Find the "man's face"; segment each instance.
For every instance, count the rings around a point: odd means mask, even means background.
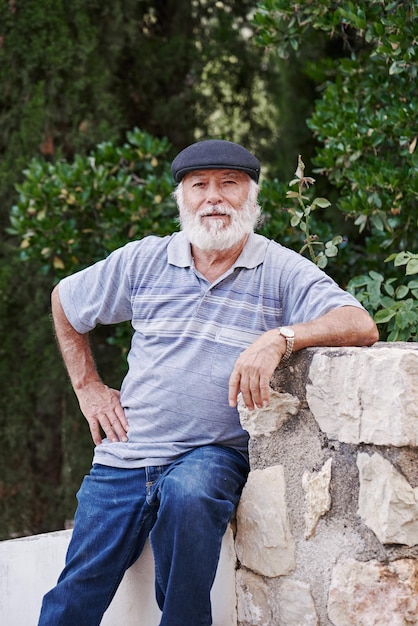
[[[186,175],[180,188],[176,194],[182,228],[188,236],[192,244],[202,249],[210,249],[221,250],[229,248],[243,240],[254,228],[260,214],[260,210],[257,204],[257,186],[246,173],[234,170],[197,170]]]

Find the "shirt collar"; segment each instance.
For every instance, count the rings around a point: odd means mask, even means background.
[[[240,255],[234,263],[233,268],[241,267],[249,269],[254,268],[263,263],[268,245],[268,240],[264,237],[255,233],[251,233]],[[181,231],[173,234],[167,248],[167,255],[168,263],[180,267],[191,267],[193,264],[190,243],[183,231]]]

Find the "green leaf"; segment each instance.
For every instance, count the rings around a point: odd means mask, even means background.
[[[338,255],[338,250],[337,246],[331,245],[327,245],[331,243],[329,242],[327,242],[325,250],[325,255],[328,257],[334,257]]]
[[[395,291],[392,285],[386,281],[385,282],[383,286],[384,289],[389,296],[394,296],[395,292]]]
[[[389,296],[382,296],[380,300],[380,302],[381,308],[385,308],[387,309],[392,308],[393,310],[397,310],[401,304],[400,302]]]
[[[321,269],[323,269],[327,266],[328,262],[327,258],[324,254],[320,253],[317,258],[316,261],[317,266]]]
[[[399,74],[405,71],[406,64],[400,62],[394,61],[391,65],[389,69],[389,75],[394,75]]]
[[[397,329],[393,329],[388,336],[388,341],[390,342],[394,342],[398,341],[399,337],[399,330]]]
[[[352,294],[359,290],[360,288],[364,287],[368,284],[369,278],[364,276],[358,276],[353,278],[348,282],[347,289]]]
[[[376,272],[373,270],[372,270],[369,272],[369,276],[375,281],[379,283],[381,283],[384,279],[384,278],[381,274]]]
[[[396,289],[396,293],[395,295],[396,299],[401,300],[405,298],[408,294],[409,293],[409,289],[406,285],[402,285]]]
[[[375,315],[374,317],[374,321],[378,324],[386,323],[396,315],[396,312],[392,310],[384,309],[383,310],[379,310]]]
[[[361,233],[362,232],[367,224],[368,217],[366,216],[368,215],[360,215],[355,219],[354,224],[360,227],[359,229]]]
[[[413,324],[417,325],[417,318],[411,311],[405,310],[400,310],[396,316],[396,322],[397,326],[401,329],[406,329],[409,325]]]
[[[331,206],[331,202],[325,198],[321,197],[319,197],[314,199],[311,206],[313,206],[311,207],[317,206],[321,208],[326,208],[330,206]]]
[[[371,217],[371,221],[373,225],[376,229],[380,231],[384,231],[384,224],[382,219],[380,215],[376,214]]]
[[[396,267],[407,264],[410,258],[410,256],[404,251],[401,252],[395,255],[394,263],[395,267]]]
[[[410,275],[418,273],[418,258],[416,259],[414,258],[409,261],[408,261],[406,269],[406,275]]]

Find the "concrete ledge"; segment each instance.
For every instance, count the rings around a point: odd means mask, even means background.
[[[0,625],[5,626],[36,626],[38,619],[43,595],[54,586],[63,567],[67,548],[72,530],[67,530],[7,541],[0,542]],[[101,626],[159,626],[160,612],[154,598],[154,566],[151,548],[148,542],[141,557],[127,572],[111,605],[103,618]],[[236,612],[235,575],[236,560],[232,530],[229,528],[224,536],[219,567],[212,592],[213,622],[214,626],[237,626]]]

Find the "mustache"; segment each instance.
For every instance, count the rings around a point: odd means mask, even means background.
[[[228,207],[224,207],[221,205],[217,205],[219,206],[204,208],[197,212],[197,217],[203,217],[211,215],[222,215],[231,216],[238,213],[236,210]]]

